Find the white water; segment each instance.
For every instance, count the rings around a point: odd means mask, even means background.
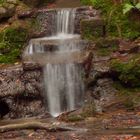
[[[81,106],[82,105],[84,89],[84,86],[82,78],[82,66],[79,64],[74,63],[70,62],[57,64],[50,63],[46,62],[48,63],[44,66],[44,79],[45,91],[45,95],[47,102],[47,107],[50,113],[54,116],[56,116],[60,114],[65,111],[68,111],[73,110]],[[80,44],[79,39],[79,35],[75,35],[74,33],[75,13],[75,9],[60,9],[57,11],[56,20],[56,27],[57,27],[55,36],[33,39],[30,41],[29,46],[27,51],[29,55],[31,55],[35,53],[45,53],[44,46],[44,44],[50,41],[52,41],[57,42],[58,46],[57,50],[56,51],[50,53],[55,54],[60,54],[61,52],[61,58],[63,55],[64,61],[67,56],[66,54],[72,55],[70,54],[73,52],[80,52],[82,49],[82,44]]]
[[[56,64],[55,65],[51,64],[47,64],[44,69],[44,77],[46,88],[49,108],[49,112],[54,116],[56,116],[61,113],[65,111],[73,110],[81,105],[83,88],[82,81],[81,77],[79,76],[80,72],[79,74],[80,67],[78,67],[74,64],[70,64]]]
[[[74,33],[74,29],[75,15],[75,9],[60,9],[59,11],[58,9],[57,16],[57,34],[58,36],[62,36],[62,35],[66,36],[66,34],[72,34]]]

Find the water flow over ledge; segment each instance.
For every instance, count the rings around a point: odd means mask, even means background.
[[[35,39],[31,40],[27,49],[26,54],[28,55],[32,55],[42,53],[46,55],[47,56],[48,55],[45,50],[45,45],[49,44],[50,39],[54,44],[50,46],[51,50],[46,50],[50,52],[50,59],[54,59],[57,62],[58,57],[63,57],[63,63],[59,63],[59,60],[57,64],[46,62],[46,63],[44,67],[44,78],[45,94],[47,105],[47,107],[50,113],[54,116],[56,116],[60,114],[65,111],[68,111],[73,110],[81,106],[83,102],[84,85],[82,79],[83,69],[81,65],[75,62],[75,63],[70,61],[66,61],[67,53],[70,59],[74,58],[73,57],[72,53],[78,53],[82,51],[82,47],[83,45],[79,42],[80,38],[79,35],[74,35],[75,17],[75,9],[59,9],[57,12],[55,21],[53,22],[56,22],[56,32],[54,36],[52,36],[45,38]],[[53,57],[56,55],[57,53],[57,57]],[[69,41],[67,40],[72,39]]]

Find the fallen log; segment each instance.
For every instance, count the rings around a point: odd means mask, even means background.
[[[49,123],[55,120],[52,119],[54,118],[40,119],[36,117],[31,117],[29,118],[24,118],[18,119],[4,120],[0,120],[0,126],[5,125],[14,124],[18,124],[32,122],[38,122],[45,123]]]
[[[26,129],[43,129],[49,132],[64,131],[75,131],[75,130],[74,128],[63,126],[65,125],[57,124],[57,123],[55,124],[51,123],[53,124],[49,123],[44,123],[37,121],[33,121],[31,122],[27,122],[11,124],[4,125],[0,126],[0,133],[6,132],[9,131],[17,130]]]

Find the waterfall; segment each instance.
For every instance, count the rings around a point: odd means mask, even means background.
[[[43,61],[46,63],[43,70],[44,77],[45,95],[47,106],[48,111],[53,115],[51,116],[56,116],[60,114],[65,111],[68,111],[73,110],[81,106],[83,102],[84,86],[82,77],[83,71],[83,69],[80,63],[76,62],[72,62],[69,60],[74,59],[75,55],[73,54],[77,54],[81,52],[83,48],[83,44],[80,42],[80,38],[79,35],[75,35],[74,33],[75,19],[75,9],[59,9],[57,10],[56,19],[56,34],[57,35],[48,37],[36,39],[32,39],[29,44],[28,49],[27,51],[29,55],[40,54],[42,55],[38,56],[34,56],[41,62],[43,58]],[[51,51],[46,48],[47,43],[51,46]]]
[[[61,35],[60,34],[64,35],[68,34],[72,34],[74,33],[74,29],[75,15],[75,9],[61,9],[57,11],[57,35]]]
[[[44,77],[47,95],[49,112],[54,116],[56,116],[65,111],[73,110],[76,108],[80,107],[81,103],[82,103],[81,101],[83,89],[83,85],[81,77],[79,75],[80,67],[77,66],[77,65],[70,63],[68,64],[47,64],[44,68]]]

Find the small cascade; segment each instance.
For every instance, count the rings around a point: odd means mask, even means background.
[[[31,59],[39,63],[43,63],[44,67],[43,71],[44,73],[45,98],[46,99],[48,111],[54,116],[57,116],[63,112],[73,110],[81,106],[83,102],[84,86],[83,80],[82,79],[83,69],[80,63],[78,63],[78,59],[79,59],[81,54],[84,47],[84,43],[80,40],[80,36],[74,34],[75,18],[75,9],[59,9],[57,10],[56,19],[56,35],[48,37],[41,38],[35,39],[30,40],[28,47],[25,54],[31,56]]]
[[[60,35],[73,34],[74,32],[75,15],[75,9],[61,9],[57,11],[57,35],[60,36]]]
[[[65,111],[73,110],[76,108],[80,107],[82,103],[82,99],[83,89],[84,88],[82,80],[80,76],[79,75],[83,73],[79,73],[80,71],[80,66],[78,66],[75,64],[70,63],[68,64],[47,64],[44,68],[44,77],[47,95],[48,100],[49,110],[53,116],[56,116]]]

